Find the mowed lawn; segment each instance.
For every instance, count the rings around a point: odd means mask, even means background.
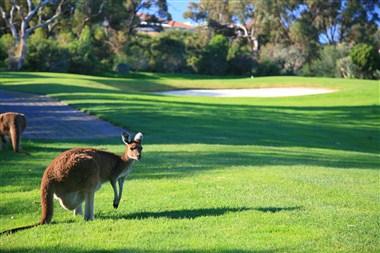
[[[106,184],[96,193],[95,208],[96,221],[86,222],[64,210],[56,203],[53,224],[25,230],[0,237],[0,252],[135,252],[139,253],[190,252],[380,252],[380,132],[379,81],[292,77],[242,78],[219,78],[185,75],[135,74],[125,78],[119,78],[47,73],[2,73],[0,75],[0,89],[15,90],[46,94],[117,125],[144,132],[144,151],[142,160],[135,164],[135,169],[126,182],[124,195],[118,210],[112,207],[113,194],[110,184]],[[39,189],[41,175],[50,161],[62,151],[77,146],[91,146],[119,153],[123,152],[122,141],[116,138],[87,141],[48,141],[24,140],[23,147],[31,155],[15,154],[8,148],[0,153],[0,231],[37,222],[40,216]],[[246,88],[251,87],[321,87],[338,90],[331,94],[281,98],[215,98],[162,96],[150,92],[174,89],[203,88]]]

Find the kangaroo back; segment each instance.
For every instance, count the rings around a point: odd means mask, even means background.
[[[41,217],[40,224],[47,224],[51,222],[53,214],[53,196],[54,192],[53,185],[49,179],[47,171],[46,170],[42,178],[41,185],[41,204],[42,212]]]

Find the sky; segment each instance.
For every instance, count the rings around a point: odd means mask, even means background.
[[[188,6],[189,2],[198,2],[195,0],[167,0],[168,4],[168,7],[169,11],[172,15],[173,20],[181,22],[190,22],[190,20],[187,20],[183,18],[183,14],[186,10]]]

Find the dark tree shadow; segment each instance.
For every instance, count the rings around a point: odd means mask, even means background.
[[[292,207],[262,207],[254,208],[254,210],[262,212],[266,212],[275,213],[283,211],[293,211],[300,210],[304,209],[300,206],[296,206]]]
[[[207,208],[193,209],[173,210],[153,212],[139,212],[121,215],[111,215],[107,213],[100,213],[96,215],[98,218],[105,219],[140,219],[157,218],[180,219],[193,219],[201,217],[209,217],[220,216],[224,215],[228,213],[235,213],[239,212],[252,211],[269,212],[274,213],[284,211],[296,211],[302,208],[298,206],[293,207],[268,207],[250,208],[246,207],[234,208],[230,208],[226,207],[222,208]]]

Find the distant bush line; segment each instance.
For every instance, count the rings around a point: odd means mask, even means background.
[[[131,71],[143,71],[167,73],[191,73],[213,75],[260,76],[287,75],[380,79],[380,57],[374,46],[362,43],[354,46],[342,43],[335,45],[322,45],[316,48],[313,59],[307,59],[307,55],[294,46],[286,46],[268,43],[261,47],[257,54],[253,55],[243,38],[230,39],[222,35],[218,34],[205,39],[204,35],[200,33],[184,31],[173,31],[163,32],[156,36],[137,34],[131,37],[117,49],[117,53],[111,51],[109,44],[104,43],[103,38],[108,35],[102,28],[96,27],[85,27],[78,38],[71,33],[62,33],[54,38],[47,36],[44,30],[40,29],[30,36],[28,43],[29,47],[24,69],[32,71],[65,72],[87,74],[114,72],[121,74],[126,74]],[[6,33],[0,39],[0,67],[6,69],[9,64],[7,56],[12,44],[12,37]]]

